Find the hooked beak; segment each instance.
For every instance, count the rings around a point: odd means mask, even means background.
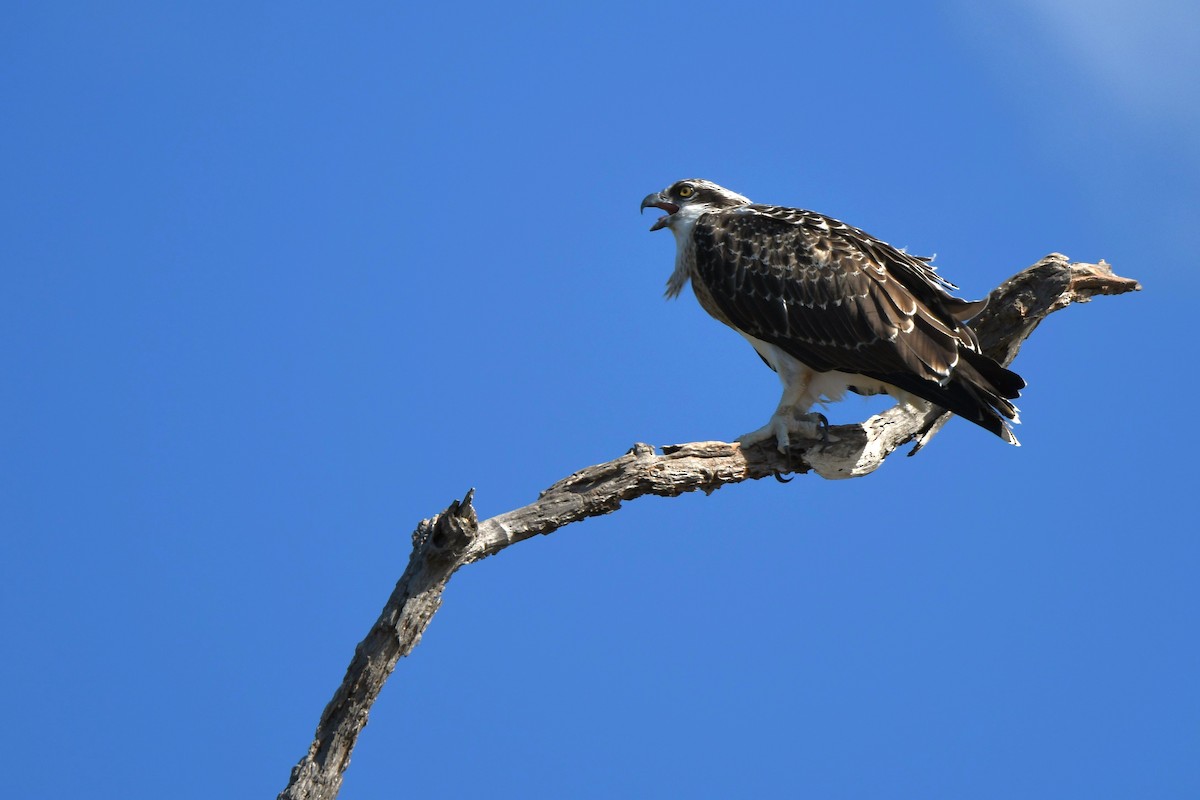
[[[667,226],[671,215],[675,214],[679,210],[679,206],[666,200],[660,191],[646,196],[641,203],[640,211],[644,212],[645,208],[650,207],[658,208],[667,212],[666,216],[657,219],[654,224],[649,230],[655,231]]]

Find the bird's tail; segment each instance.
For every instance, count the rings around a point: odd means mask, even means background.
[[[1020,446],[1006,420],[1020,423],[1018,409],[1011,401],[1019,396],[1026,383],[1020,376],[987,356],[974,351],[964,349],[959,353],[963,358],[955,372],[954,379],[945,388],[948,402],[939,403],[954,413],[971,421],[992,432],[1010,444]]]

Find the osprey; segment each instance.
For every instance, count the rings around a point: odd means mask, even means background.
[[[911,406],[925,400],[978,424],[1014,446],[1019,444],[1005,420],[1020,421],[1012,401],[1026,384],[1021,377],[980,352],[977,337],[965,322],[980,312],[988,301],[965,301],[947,292],[957,288],[937,274],[927,259],[911,256],[849,225],[811,211],[759,204],[706,180],[688,179],[645,197],[641,204],[667,212],[649,230],[672,229],[677,243],[676,265],[667,283],[666,297],[676,297],[690,279],[700,305],[711,315],[744,336],[783,383],[782,399],[767,425],[737,439],[744,445],[774,438],[779,449],[786,452],[792,432],[810,437],[827,430],[824,415],[809,412],[814,404],[839,400],[847,390],[860,394],[886,393]]]

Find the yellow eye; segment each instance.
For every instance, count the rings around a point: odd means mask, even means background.
[[[676,194],[682,198],[686,198],[690,197],[695,193],[695,189],[689,185],[683,185],[676,190]]]

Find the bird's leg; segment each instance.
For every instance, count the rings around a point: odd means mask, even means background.
[[[828,432],[828,422],[825,416],[819,413],[810,413],[800,410],[810,408],[815,399],[808,396],[809,379],[805,378],[785,382],[784,392],[778,407],[767,424],[758,430],[745,434],[737,439],[740,444],[747,445],[774,438],[780,452],[786,453],[790,447],[790,435],[794,433],[808,439],[819,439],[824,443],[831,441]]]

